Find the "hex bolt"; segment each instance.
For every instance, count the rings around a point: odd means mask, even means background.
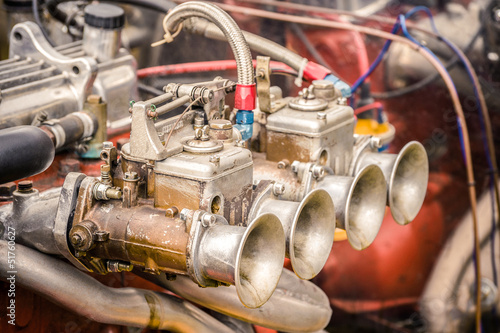
[[[312,167],[311,171],[314,178],[319,179],[323,177],[325,173],[325,170],[323,166],[316,165]]]
[[[30,180],[26,180],[24,181],[20,181],[18,184],[18,191],[22,193],[31,193],[33,190],[33,182]]]
[[[0,184],[0,201],[7,201],[12,199],[12,195],[13,193],[16,189],[16,184],[13,182],[8,182],[10,183]]]
[[[290,166],[290,162],[287,160],[285,159],[283,160],[279,162],[278,161],[277,168],[280,169],[285,169]]]
[[[180,219],[184,221],[186,221],[191,211],[189,209],[185,208],[183,209],[182,209],[179,215]]]
[[[317,119],[320,120],[326,120],[327,115],[325,114],[327,113],[322,112],[318,112],[317,115]]]
[[[298,161],[294,161],[291,166],[292,170],[294,173],[298,173],[300,165],[300,162]]]
[[[285,185],[281,183],[275,183],[273,186],[273,194],[277,196],[284,194],[285,190]]]
[[[173,206],[169,208],[166,211],[166,217],[170,218],[174,218],[179,212],[177,207]]]
[[[104,231],[100,230],[101,231],[96,231],[94,235],[94,240],[98,242],[104,242],[108,240],[109,238],[109,232]]]
[[[201,218],[201,222],[204,227],[207,227],[214,224],[216,222],[216,218],[213,214],[207,213],[205,213]]]
[[[220,162],[220,156],[218,155],[211,155],[209,158],[209,162],[216,164]]]
[[[382,143],[380,138],[378,137],[372,136],[370,139],[370,145],[372,149],[377,149],[382,147]]]

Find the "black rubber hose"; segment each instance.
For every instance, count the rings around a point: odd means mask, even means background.
[[[32,126],[18,126],[0,130],[0,184],[9,182],[29,177],[42,172],[50,166],[54,158],[55,152],[54,144],[48,134],[38,127]]]

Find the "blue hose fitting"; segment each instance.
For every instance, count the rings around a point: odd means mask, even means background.
[[[253,130],[254,116],[253,111],[245,110],[238,110],[237,114],[236,115],[236,124],[234,127],[241,133],[242,137],[242,141],[245,141],[250,140],[253,134]]]

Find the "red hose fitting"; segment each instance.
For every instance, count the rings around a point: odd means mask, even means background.
[[[303,72],[303,76],[306,80],[310,81],[317,80],[322,80],[329,74],[331,74],[331,71],[325,67],[311,61],[308,61],[306,65]]]
[[[235,108],[239,110],[248,110],[250,111],[256,108],[255,102],[256,98],[256,84],[246,85],[237,84],[236,88],[235,97]]]

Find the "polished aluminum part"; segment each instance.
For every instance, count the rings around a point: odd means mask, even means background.
[[[193,305],[172,296],[147,290],[128,288],[113,288],[105,286],[90,276],[63,262],[16,243],[15,249],[16,257],[16,284],[31,290],[56,303],[78,314],[102,323],[135,327],[149,327],[155,329],[194,333],[203,332],[231,332],[233,331]],[[0,278],[5,281],[10,275],[7,261],[3,259],[0,263]],[[7,258],[8,247],[7,241],[0,241],[0,256]]]
[[[59,204],[60,188],[55,188],[40,194],[38,190],[34,189],[26,193],[14,191],[12,203],[0,207],[0,230],[9,230],[10,227],[16,230],[16,243],[25,245],[45,253],[52,254],[60,254],[56,246],[53,232],[55,215]],[[8,234],[0,231],[0,239],[7,239]]]
[[[334,241],[335,225],[335,212],[334,205],[330,196],[326,191],[319,189],[309,192],[301,202],[297,202],[284,200],[279,200],[273,197],[269,197],[263,200],[255,202],[256,207],[252,214],[257,215],[265,213],[270,213],[276,215],[282,224],[285,231],[286,239],[286,253],[291,262],[294,272],[302,279],[308,280],[313,278],[320,272],[329,256]]]
[[[381,168],[386,179],[388,192],[387,203],[391,210],[392,215],[395,221],[401,225],[405,225],[411,222],[419,212],[424,200],[426,194],[429,171],[428,160],[427,154],[423,145],[416,141],[412,141],[405,145],[398,154],[389,154],[368,152],[361,154],[356,164],[356,171],[360,170],[367,165],[375,164]]]
[[[368,165],[359,171],[355,177],[335,176],[327,176],[316,186],[325,190],[330,194],[335,205],[336,216],[337,220],[337,227],[346,230],[349,242],[354,249],[361,250],[369,246],[374,240],[381,226],[385,214],[385,210],[387,193],[386,184],[383,172],[378,166],[372,165]]]
[[[37,25],[31,22],[18,23],[12,30],[10,40],[9,59],[0,61],[0,112],[3,116],[0,122],[0,128],[24,124],[31,124],[39,112],[44,111],[49,118],[60,118],[69,113],[82,109],[88,95],[92,93],[99,95],[108,103],[108,118],[112,121],[124,118],[128,116],[129,101],[137,97],[135,72],[136,64],[134,57],[122,48],[115,58],[104,62],[99,62],[94,58],[86,55],[83,51],[81,42],[76,42],[53,48],[45,39]]]
[[[330,321],[332,313],[328,298],[325,293],[311,282],[299,279],[290,271],[283,269],[279,283],[273,295],[268,302],[258,309],[248,309],[239,300],[234,286],[225,288],[199,288],[186,277],[179,277],[174,281],[167,280],[164,274],[156,276],[146,275],[139,271],[134,271],[143,277],[169,290],[186,299],[202,306],[235,318],[261,326],[284,332],[315,332],[325,328]]]
[[[285,238],[282,226],[277,217],[271,214],[262,214],[245,227],[225,225],[215,225],[209,228],[200,241],[200,245],[195,254],[196,258],[192,261],[195,266],[200,266],[201,274],[213,280],[235,285],[238,296],[242,303],[249,308],[256,308],[262,306],[272,295],[279,281],[285,256]]]
[[[121,46],[121,28],[117,29],[103,29],[94,27],[86,24],[84,28],[82,49],[86,54],[95,58],[99,62],[104,62],[113,60],[117,56]]]

